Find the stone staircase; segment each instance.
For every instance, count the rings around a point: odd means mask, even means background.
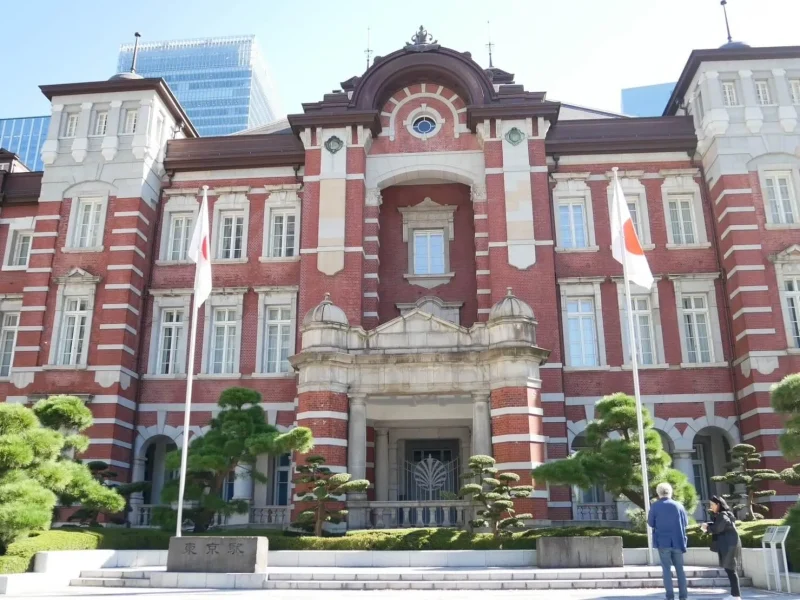
[[[248,574],[201,573],[167,573],[163,567],[148,569],[107,569],[82,571],[80,577],[71,581],[71,586],[166,588],[238,589],[369,590],[423,589],[432,590],[512,590],[662,588],[661,567],[645,566],[631,566],[620,568],[594,569],[565,569],[446,567],[375,567],[359,568],[337,567],[276,567],[268,569],[268,573]],[[704,567],[685,567],[690,588],[722,589],[729,585],[723,569]],[[749,586],[752,582],[747,578],[742,578],[742,586]]]

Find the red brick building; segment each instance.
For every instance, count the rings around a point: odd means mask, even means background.
[[[200,138],[163,80],[119,76],[103,82],[42,86],[54,109],[40,173],[27,173],[11,155],[0,155],[0,395],[10,402],[28,402],[55,392],[83,395],[96,417],[86,458],[107,460],[124,479],[153,481],[151,492],[135,500],[137,521],[144,524],[166,478],[163,453],[181,443],[193,266],[185,254],[204,185],[209,190],[215,292],[200,312],[192,416],[192,435],[202,435],[223,389],[243,385],[261,392],[270,422],[280,427],[309,426],[330,466],[374,482],[367,496],[349,498],[351,527],[463,519],[461,504],[437,499],[455,485],[459,461],[474,453],[493,454],[500,466],[530,481],[530,468],[579,447],[599,396],[632,388],[620,266],[610,256],[610,170],[616,166],[657,284],[633,292],[643,398],[677,467],[688,474],[704,498],[716,491],[710,475],[721,472],[730,446],[744,440],[757,446],[773,469],[786,466],[776,443],[783,424],[769,407],[769,386],[800,367],[800,204],[798,108],[800,104],[800,48],[729,47],[693,52],[662,118],[630,118],[561,104],[515,83],[512,73],[482,68],[468,55],[429,42],[423,31],[408,44],[281,123],[229,137]],[[601,491],[538,486],[525,507],[540,521],[624,519],[624,507]],[[231,482],[227,494],[252,501],[251,521],[264,524],[282,520],[293,501],[290,471],[297,457],[265,458],[257,466],[270,476],[270,484],[253,483],[245,474]],[[780,487],[771,507],[779,515],[795,498],[789,488]],[[437,511],[411,509],[433,501]]]

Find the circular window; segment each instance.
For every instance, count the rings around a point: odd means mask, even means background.
[[[429,116],[420,116],[413,121],[412,127],[415,132],[421,135],[428,135],[434,132],[436,128],[436,121]]]

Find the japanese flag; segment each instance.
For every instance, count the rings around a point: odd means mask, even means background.
[[[196,265],[194,289],[196,307],[201,306],[210,295],[212,288],[212,279],[210,257],[209,222],[207,194],[207,186],[204,186],[203,197],[191,241],[188,250],[188,256]]]
[[[622,187],[614,168],[614,184],[611,215],[612,247],[612,256],[625,267],[628,280],[648,290],[652,287],[654,280],[634,227]]]

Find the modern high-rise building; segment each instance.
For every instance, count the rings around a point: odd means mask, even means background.
[[[41,156],[41,147],[47,136],[51,116],[42,116],[0,119],[0,147],[16,154],[25,165],[32,171],[40,171],[43,167]]]
[[[243,36],[148,42],[139,44],[136,68],[137,73],[147,78],[160,77],[164,78],[186,111],[200,134],[204,136],[225,135],[266,124],[281,116],[280,111],[267,66],[254,36]],[[130,71],[134,45],[126,44],[121,47],[118,60],[118,72]]]
[[[621,109],[623,114],[631,116],[644,117],[660,116],[676,84],[673,82],[623,89],[621,92]]]

